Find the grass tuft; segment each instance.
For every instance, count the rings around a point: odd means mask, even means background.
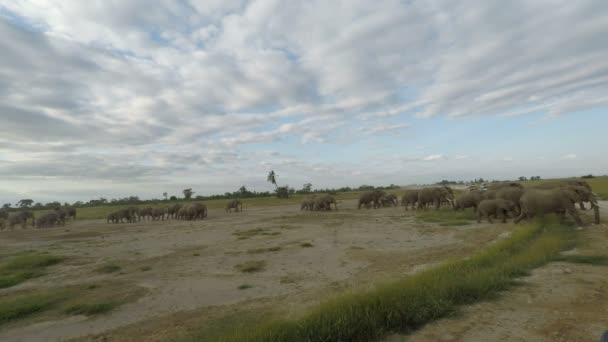
[[[5,288],[17,285],[29,279],[39,277],[45,274],[45,268],[56,264],[62,261],[64,258],[43,254],[36,254],[30,253],[8,258],[0,263],[0,288]]]
[[[308,248],[313,247],[313,244],[309,242],[304,242],[299,245],[304,248]]]
[[[604,265],[602,266],[608,265],[608,256],[598,255],[565,255],[567,256],[562,255],[555,258],[554,261],[558,261],[583,264],[598,265]]]
[[[281,250],[281,248],[280,246],[276,246],[274,247],[264,248],[260,248],[252,249],[248,250],[247,253],[252,254],[257,254],[269,252],[273,252]]]
[[[84,315],[89,316],[99,314],[106,313],[112,310],[119,305],[119,303],[113,302],[106,302],[104,303],[89,303],[75,304],[67,307],[64,311],[66,314],[75,315]]]
[[[102,273],[113,273],[121,270],[122,269],[121,266],[114,264],[107,264],[96,269],[97,272]]]
[[[250,261],[243,263],[235,265],[235,269],[236,269],[241,272],[247,273],[251,273],[263,271],[265,267],[266,263],[265,261]]]
[[[237,287],[239,290],[243,290],[251,288],[253,288],[253,285],[249,284],[242,284]]]

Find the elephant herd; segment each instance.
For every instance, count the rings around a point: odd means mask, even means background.
[[[301,206],[301,210],[314,211],[328,211],[332,210],[332,204],[334,205],[334,209],[338,211],[337,205],[337,201],[333,196],[329,195],[313,195],[307,197],[302,201]]]
[[[76,220],[76,208],[72,207],[57,207],[50,211],[43,214],[36,219],[34,213],[31,211],[27,210],[15,212],[9,212],[6,210],[0,210],[0,230],[4,230],[6,228],[14,229],[15,225],[19,225],[23,228],[26,228],[29,219],[32,225],[38,228],[47,228],[60,225],[65,225],[66,220],[71,219]]]
[[[206,204],[196,203],[186,205],[176,204],[171,206],[162,208],[155,208],[151,207],[143,208],[135,207],[123,208],[110,213],[107,217],[107,223],[124,223],[125,221],[128,223],[143,221],[172,219],[183,220],[195,220],[207,218],[208,210]]]
[[[484,216],[492,224],[492,216],[505,222],[508,216],[515,218],[513,222],[517,223],[524,219],[528,220],[538,215],[555,214],[563,221],[566,214],[570,215],[579,226],[583,224],[574,204],[578,204],[581,210],[586,210],[583,203],[589,202],[595,214],[594,223],[599,223],[599,208],[596,194],[592,192],[590,185],[584,181],[575,180],[550,183],[524,188],[520,183],[500,183],[491,185],[485,188],[473,188],[454,198],[453,191],[448,186],[427,188],[416,190],[408,190],[401,199],[406,211],[410,205],[413,210],[416,204],[418,209],[426,209],[428,205],[433,204],[437,210],[442,203],[450,203],[455,210],[462,210],[466,208],[472,208],[477,214],[479,223]]]

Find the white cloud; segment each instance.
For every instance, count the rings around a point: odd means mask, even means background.
[[[423,161],[432,161],[443,160],[444,158],[445,157],[441,154],[432,154],[434,155],[429,155],[425,157],[422,158]]]
[[[572,153],[564,155],[563,154],[562,159],[576,159],[577,157],[577,155]]]

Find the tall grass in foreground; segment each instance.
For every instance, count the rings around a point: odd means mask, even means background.
[[[29,253],[11,257],[0,260],[0,288],[4,288],[13,286],[23,282],[29,279],[39,277],[45,274],[44,271],[47,267],[54,265],[62,261],[61,257],[54,256],[43,254]]]
[[[537,223],[521,227],[509,238],[496,243],[469,259],[448,262],[439,267],[422,272],[401,280],[380,286],[373,290],[347,293],[320,305],[298,320],[278,320],[264,324],[253,324],[235,329],[221,336],[206,336],[202,334],[189,337],[188,340],[241,341],[362,341],[377,340],[391,333],[407,333],[427,323],[456,312],[459,306],[494,297],[502,291],[515,284],[515,278],[525,275],[530,270],[555,258],[559,252],[572,247],[575,241],[572,229],[553,223]]]

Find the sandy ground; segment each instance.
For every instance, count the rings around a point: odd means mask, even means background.
[[[464,308],[461,314],[456,317],[436,321],[408,336],[392,336],[384,342],[406,341],[411,342],[436,341],[536,341],[542,342],[573,341],[598,341],[603,332],[608,330],[608,267],[604,266],[554,262],[535,270],[530,276],[523,279],[522,285],[505,293],[496,301],[478,303]],[[590,226],[581,232],[582,241],[577,249],[565,252],[567,254],[594,255],[608,255],[608,224]],[[601,202],[601,215],[605,218],[608,213],[608,202]]]
[[[506,234],[514,227],[509,224],[482,225],[474,224],[457,227],[441,227],[436,224],[418,223],[411,212],[404,212],[402,207],[373,210],[356,210],[354,201],[340,203],[342,210],[330,212],[301,212],[297,206],[284,206],[267,208],[245,208],[245,212],[232,214],[213,210],[206,220],[197,222],[169,221],[140,222],[133,224],[107,224],[102,221],[77,221],[65,227],[41,230],[28,229],[0,233],[0,243],[3,255],[23,250],[48,251],[55,255],[68,256],[67,261],[50,269],[48,275],[0,292],[5,293],[31,287],[58,286],[85,282],[118,281],[147,289],[146,295],[135,302],[125,304],[108,314],[88,318],[83,316],[61,317],[51,320],[30,319],[3,326],[0,330],[0,341],[57,341],[77,338],[83,340],[164,340],[200,325],[228,310],[268,305],[289,305],[294,314],[339,290],[351,287],[371,286],[375,283],[418,271],[448,258],[468,255]],[[267,265],[262,272],[247,274],[235,270],[235,265],[252,260],[263,260]],[[110,261],[122,267],[121,273],[101,274],[94,270]],[[234,233],[262,228],[261,233],[242,240]],[[251,254],[250,249],[280,247],[279,251]],[[245,290],[236,289],[240,284],[251,284],[252,288]],[[308,241],[314,247],[305,248],[300,245]]]

